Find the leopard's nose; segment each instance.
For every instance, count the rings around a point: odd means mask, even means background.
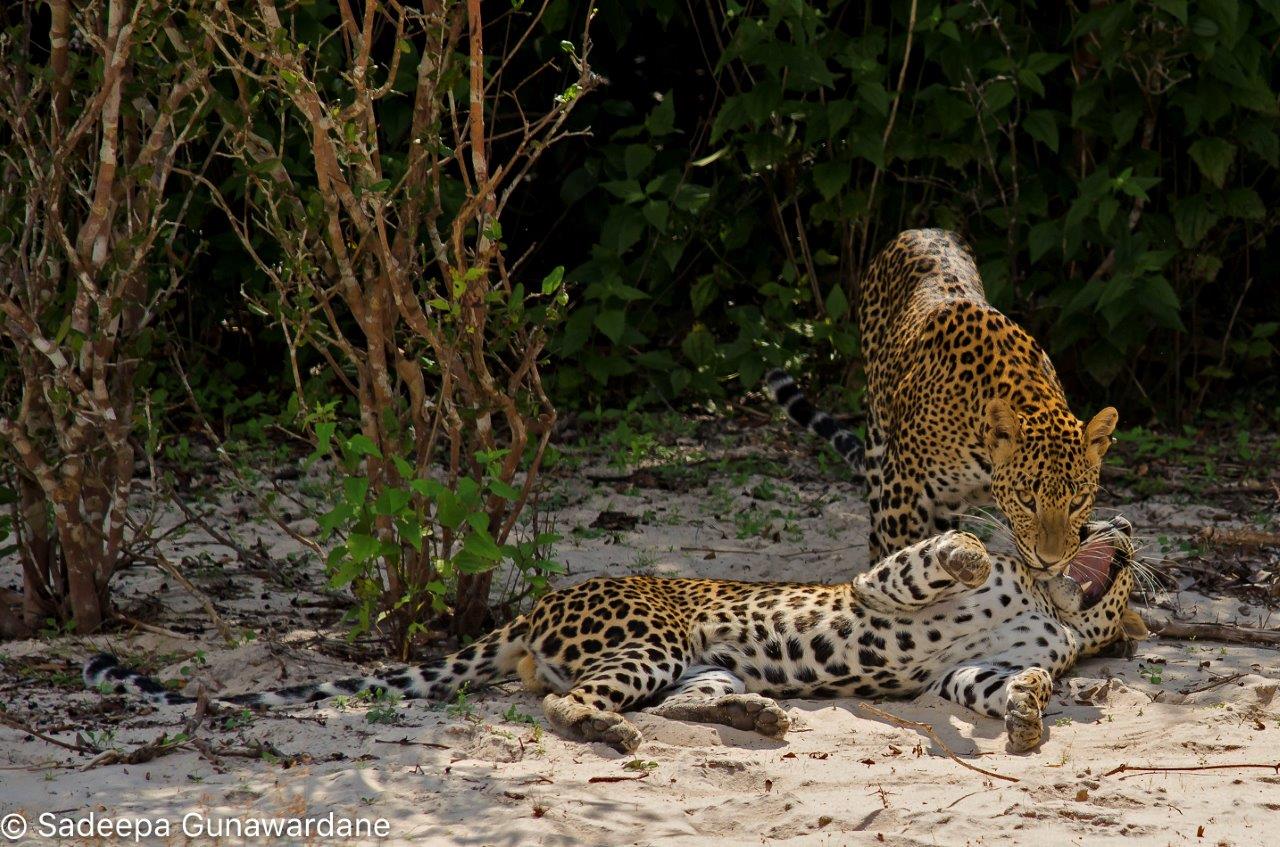
[[[1042,542],[1037,544],[1035,548],[1035,557],[1042,566],[1047,568],[1061,566],[1069,557],[1063,544],[1046,544]]]
[[[1036,556],[1038,565],[1041,569],[1055,574],[1064,571],[1069,563],[1070,559],[1058,558],[1048,558],[1041,555],[1038,550]]]

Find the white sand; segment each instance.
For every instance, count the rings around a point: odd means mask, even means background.
[[[935,698],[878,704],[896,716],[929,724],[967,763],[1017,780],[990,778],[953,762],[926,735],[869,717],[854,699],[785,701],[795,729],[781,742],[730,729],[633,716],[647,737],[637,754],[625,757],[602,745],[565,740],[546,730],[538,699],[509,685],[474,695],[463,709],[415,702],[396,705],[395,724],[372,723],[365,705],[322,704],[257,715],[245,727],[201,732],[212,744],[268,741],[285,754],[309,754],[313,761],[292,766],[228,757],[215,764],[188,750],[143,763],[79,770],[89,759],[0,726],[0,817],[17,812],[31,819],[30,843],[131,843],[131,839],[46,839],[37,833],[37,815],[165,818],[174,834],[147,843],[189,843],[179,829],[183,814],[198,812],[213,820],[335,815],[388,821],[390,843],[491,845],[574,844],[1030,844],[1274,845],[1280,842],[1280,770],[1247,768],[1107,775],[1120,765],[1164,767],[1280,763],[1280,652],[1260,648],[1156,640],[1139,645],[1134,658],[1091,659],[1063,679],[1046,715],[1047,741],[1032,755],[1007,755],[1002,724]],[[773,482],[772,500],[756,501],[744,495],[763,479],[724,472],[684,493],[641,488],[632,495],[583,481],[585,470],[555,484],[567,500],[557,517],[572,582],[598,573],[692,574],[750,579],[833,580],[847,578],[865,564],[866,509],[851,486],[822,483],[809,466],[806,482]],[[65,669],[95,649],[176,655],[160,677],[176,677],[197,648],[208,658],[198,673],[227,693],[356,671],[307,647],[315,635],[288,604],[296,595],[240,572],[226,550],[194,535],[173,541],[171,553],[227,562],[196,581],[207,588],[228,577],[239,598],[218,603],[235,626],[254,629],[259,639],[232,650],[220,645],[211,629],[201,639],[144,633],[3,643],[5,708],[62,738],[117,722],[113,743],[125,748],[179,730],[189,710],[128,705],[124,716],[96,712],[105,699],[96,693],[18,682],[15,670]],[[162,606],[147,621],[162,627],[202,622],[198,605],[151,570],[133,570],[122,577],[121,605],[155,594]],[[1146,502],[1124,506],[1140,535],[1186,537],[1210,518],[1196,507]],[[1165,603],[1199,619],[1267,625],[1267,611],[1234,600],[1174,592]],[[635,531],[568,536],[605,508],[648,517]],[[278,530],[227,516],[250,541],[259,536],[277,556],[295,548]],[[736,537],[776,510],[779,540]],[[316,591],[298,591],[303,605],[324,599]],[[347,843],[342,839],[311,838],[279,843]],[[537,726],[509,718],[517,713],[535,716]]]

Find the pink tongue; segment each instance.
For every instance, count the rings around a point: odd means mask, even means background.
[[[1087,583],[1092,583],[1087,590],[1087,594],[1094,595],[1100,593],[1105,589],[1110,572],[1110,567],[1114,550],[1110,545],[1104,542],[1098,542],[1081,548],[1077,555],[1068,566],[1067,575],[1083,587]]]

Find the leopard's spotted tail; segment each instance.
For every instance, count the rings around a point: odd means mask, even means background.
[[[852,431],[841,425],[827,413],[817,409],[807,400],[792,377],[781,369],[773,369],[766,374],[766,383],[773,398],[787,413],[792,420],[828,441],[859,477],[863,474],[865,450],[863,441]]]
[[[327,682],[300,685],[266,692],[255,692],[216,698],[219,702],[256,707],[320,701],[337,695],[352,695],[364,690],[395,693],[406,699],[448,700],[465,684],[486,684],[512,675],[525,651],[525,638],[528,628],[527,619],[521,616],[460,650],[435,661],[391,670],[379,676],[353,677]],[[151,678],[125,667],[112,655],[100,654],[85,662],[83,676],[87,687],[131,694],[157,704],[192,704],[196,699],[172,692]]]

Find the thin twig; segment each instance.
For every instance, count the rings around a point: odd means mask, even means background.
[[[229,645],[235,645],[235,639],[230,628],[218,613],[210,598],[196,586],[174,565],[158,550],[154,550],[155,564],[176,580],[201,603],[207,615],[218,630],[224,641]]]
[[[1240,763],[1227,764],[1155,767],[1120,765],[1105,773],[1101,776],[1106,777],[1122,773],[1138,774],[1145,773],[1191,772],[1200,771],[1238,769],[1268,769],[1280,774],[1280,761],[1275,764]]]
[[[860,709],[902,728],[917,730],[925,733],[942,749],[947,756],[961,766],[987,776],[1015,783],[1020,782],[1018,778],[1001,774],[981,768],[963,760],[944,742],[931,725],[903,718],[884,711],[869,703],[864,702],[859,704]]]
[[[75,752],[85,754],[97,754],[101,750],[76,742],[65,742],[41,732],[25,722],[4,713],[0,712],[0,723],[56,746]]]
[[[146,623],[123,613],[116,611],[113,616],[116,619],[130,626],[150,633],[164,636],[176,639],[184,639],[188,637],[165,628]]]

